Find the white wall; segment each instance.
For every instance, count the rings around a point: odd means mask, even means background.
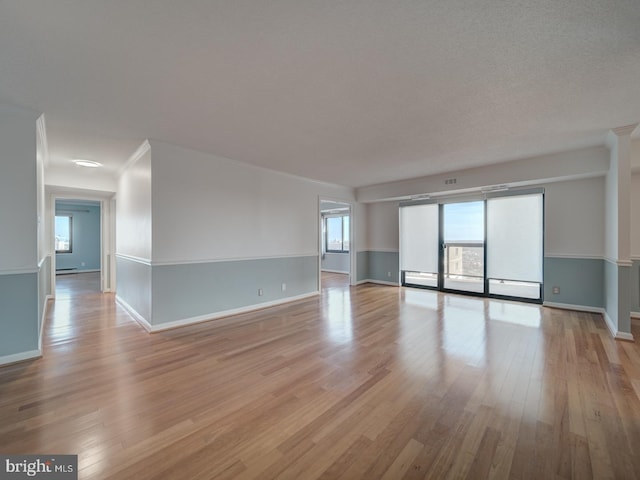
[[[118,186],[118,181],[115,176],[110,173],[106,172],[101,168],[88,168],[76,166],[70,162],[69,166],[64,167],[48,165],[46,172],[46,184],[50,186],[111,192],[115,192]]]
[[[354,203],[355,220],[354,227],[356,239],[355,251],[359,252],[368,250],[368,237],[369,237],[367,229],[368,221],[368,214],[369,204],[359,203]]]
[[[631,182],[632,146],[630,136],[632,127],[624,127],[612,130],[609,134],[610,152],[610,166],[606,178],[605,203],[606,223],[605,246],[606,258],[615,261],[628,261],[630,257],[631,230],[630,226],[631,210]]]
[[[151,262],[152,247],[151,174],[151,151],[147,148],[137,152],[138,156],[130,163],[119,179],[116,207],[116,218],[117,222],[116,253],[141,259]]]
[[[598,177],[564,182],[552,183],[545,185],[545,252],[546,256],[570,256],[602,258],[604,254],[605,202],[605,182],[604,177]]]
[[[631,178],[631,189],[630,193],[631,203],[630,221],[631,233],[631,255],[633,259],[640,260],[640,139],[631,142],[631,167],[633,172]]]
[[[44,167],[48,154],[48,149],[46,131],[45,119],[44,114],[37,119],[36,154],[36,160],[37,204],[37,235],[38,253],[37,257],[39,262],[49,253],[47,231],[47,224],[45,200],[44,171]]]
[[[634,260],[640,260],[640,172],[636,172],[632,174],[631,183],[631,220],[630,224],[631,230],[631,255]]]
[[[635,139],[631,141],[630,165],[632,169],[636,172],[640,172],[640,139]]]
[[[395,252],[399,251],[399,207],[398,202],[382,202],[378,203],[373,203],[368,205],[368,220],[367,227],[368,249],[372,251],[388,251]]]
[[[354,197],[352,189],[312,181],[152,140],[151,145],[153,172],[153,264],[208,261],[212,260],[317,255],[319,238],[318,196],[352,201]]]
[[[0,270],[7,271],[34,270],[37,265],[38,250],[37,241],[38,236],[37,227],[38,202],[36,148],[36,123],[38,116],[35,112],[16,108],[0,106],[0,225],[12,226],[2,230],[2,243],[3,247],[0,251]]]

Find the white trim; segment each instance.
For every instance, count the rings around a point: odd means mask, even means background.
[[[157,261],[152,261],[148,259],[120,253],[116,253],[114,257],[132,261],[149,266],[162,266],[185,265],[214,263],[244,261],[265,260],[276,259],[293,258],[318,257],[317,253],[314,253],[287,255],[256,257],[239,257],[233,258],[211,259],[179,260]]]
[[[630,312],[630,317],[633,319],[640,319],[640,312],[632,312],[634,311]]]
[[[616,339],[633,340],[633,335],[624,333],[618,331],[612,320],[606,311],[603,312],[603,317],[608,328],[612,336]],[[630,338],[626,338],[627,334]]]
[[[231,317],[239,314],[248,313],[270,307],[276,306],[301,300],[319,295],[319,291],[309,293],[295,296],[269,302],[260,303],[244,307],[201,315],[155,325],[149,325],[147,322],[148,327],[142,324],[149,332],[153,333],[199,323],[215,320],[225,317]],[[233,324],[237,322],[238,318],[229,318],[225,320],[216,322],[216,326]]]
[[[49,310],[49,301],[54,300],[54,296],[50,294],[45,296],[44,304],[40,324],[40,328],[38,345],[38,349],[42,352],[43,333],[46,317]]]
[[[46,254],[38,263],[37,267],[39,272],[39,270],[41,270],[44,263],[48,258],[51,258],[51,254]]]
[[[42,142],[43,150],[45,152],[43,156],[43,167],[48,167],[49,161],[49,157],[48,140],[47,136],[46,127],[45,115],[43,112],[38,118],[36,122],[36,126],[37,132]]]
[[[117,304],[118,304],[138,323],[148,332],[152,332],[152,326],[150,323],[122,298],[116,294],[115,300]]]
[[[587,312],[605,314],[605,309],[601,307],[587,306],[580,305],[551,302],[543,301],[543,307],[557,308],[560,309]]]
[[[399,253],[399,249],[385,248],[371,248],[367,250],[364,251],[368,252],[372,252],[389,253]]]
[[[618,266],[631,267],[633,264],[631,260],[614,259],[606,256],[605,255],[604,260],[607,261],[607,262]]]
[[[136,163],[146,152],[150,151],[151,147],[149,141],[150,140],[145,140],[136,150],[129,158],[125,163],[125,164],[120,167],[117,172],[117,176],[120,177],[124,172],[126,170]]]
[[[394,282],[384,281],[372,279],[365,279],[357,282],[356,285],[358,285],[366,283],[378,284],[388,286],[393,286],[397,287],[401,286],[400,283]]]
[[[338,270],[328,269],[323,269],[325,268],[321,269],[322,272],[332,273],[343,274],[347,274],[347,275],[351,272],[347,271]]]
[[[631,125],[616,127],[611,129],[610,131],[613,132],[616,136],[620,136],[631,135],[635,130],[638,126],[638,124],[629,124]]]
[[[149,265],[156,266],[186,265],[193,264],[217,263],[226,262],[246,261],[291,258],[318,257],[318,252],[313,252],[311,253],[307,253],[283,255],[278,255],[259,257],[237,257],[213,259],[193,259],[189,260],[183,259],[177,259],[161,261],[147,261]],[[143,260],[138,258],[120,254],[116,254],[116,256],[120,256],[124,258]]]
[[[568,310],[581,311],[601,314],[610,333],[614,339],[634,341],[634,338],[632,334],[618,331],[605,309],[601,307],[594,307],[577,305],[551,302],[543,302],[543,306],[546,307],[556,308]]]
[[[0,365],[4,366],[7,365],[28,360],[42,357],[41,350],[31,350],[1,357],[0,358]]]
[[[115,257],[131,261],[149,266],[151,266],[151,261],[152,260],[139,257],[123,254],[117,253],[116,252]]]
[[[30,274],[39,273],[39,269],[37,268],[25,268],[23,269],[12,269],[0,270],[0,275],[11,275]]]
[[[634,342],[635,340],[634,336],[630,333],[620,332],[618,331],[614,337],[617,340],[621,340]]]
[[[578,259],[595,260],[603,260],[606,258],[601,255],[581,255],[565,254],[561,254],[545,253],[544,258]]]
[[[631,260],[632,262],[637,261],[635,262],[640,261],[640,256],[636,255],[633,255],[631,256]]]

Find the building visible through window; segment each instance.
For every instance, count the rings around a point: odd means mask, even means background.
[[[55,249],[56,253],[72,253],[72,215],[55,215]]]
[[[325,231],[326,237],[325,239],[326,251],[330,253],[348,253],[350,245],[349,236],[349,227],[350,219],[349,215],[336,215],[325,217]]]

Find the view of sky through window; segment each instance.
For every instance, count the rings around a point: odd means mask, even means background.
[[[444,205],[444,238],[445,242],[484,242],[484,201],[473,201],[475,202],[453,203]]]

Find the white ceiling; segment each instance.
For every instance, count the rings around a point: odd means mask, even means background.
[[[52,167],[79,157],[100,161],[113,173],[146,138],[158,139],[242,161],[329,182],[359,186],[431,174],[603,143],[607,129],[640,121],[640,0],[444,0],[355,0],[333,1],[289,0],[158,0],[102,1],[0,0],[0,102],[34,109],[46,114]]]

